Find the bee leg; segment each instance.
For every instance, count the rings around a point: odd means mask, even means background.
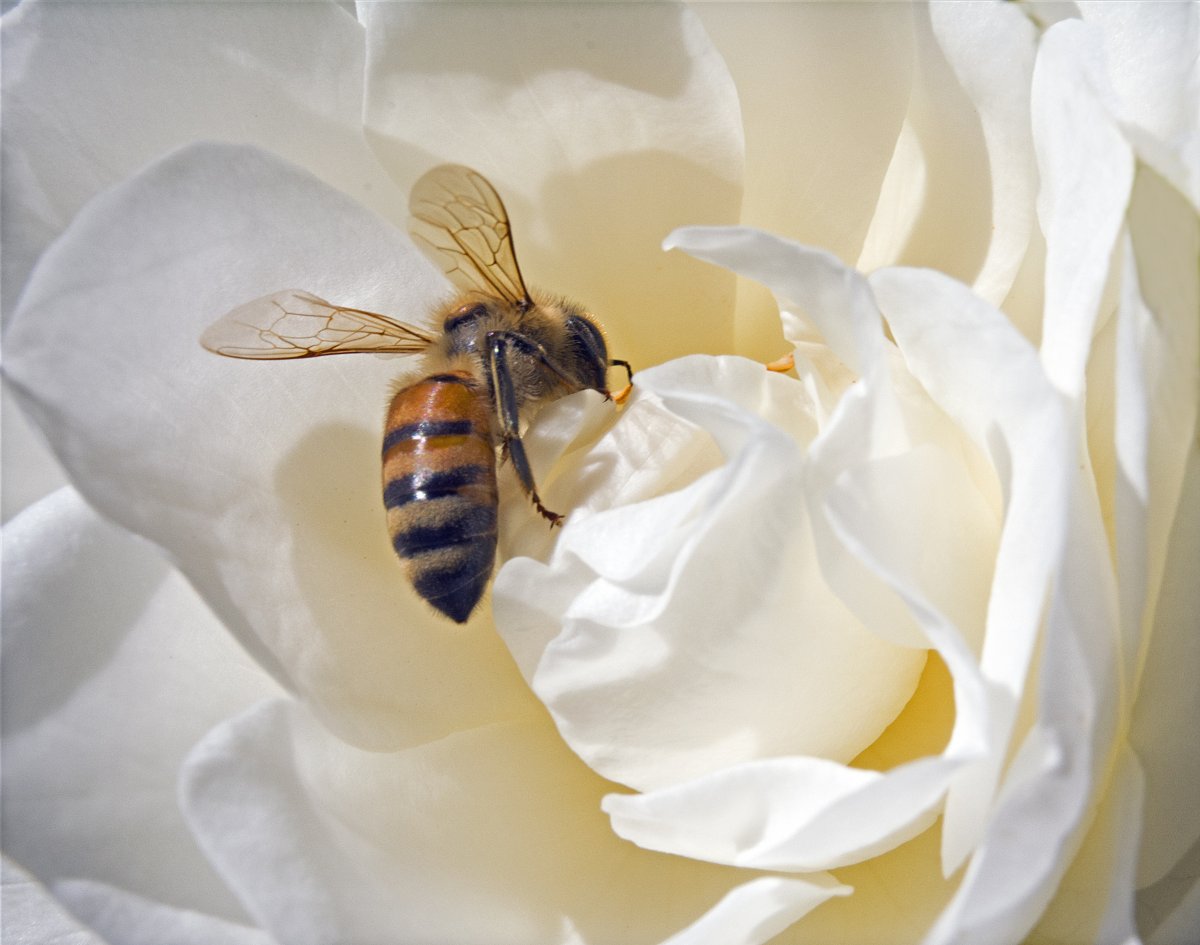
[[[561,524],[563,516],[546,508],[538,495],[529,463],[519,433],[518,401],[507,357],[513,347],[520,347],[541,354],[544,361],[553,367],[538,346],[512,332],[488,332],[485,359],[492,387],[500,429],[502,455],[510,459],[522,488],[541,515],[550,522],[551,527]]]
[[[782,373],[786,373],[794,368],[794,355],[790,353],[774,361],[766,363],[765,367],[768,371]]]

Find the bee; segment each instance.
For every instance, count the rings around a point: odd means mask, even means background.
[[[200,342],[213,353],[235,358],[277,360],[363,352],[425,354],[426,376],[395,391],[386,412],[382,446],[383,498],[392,545],[418,595],[447,617],[464,624],[480,600],[493,572],[497,540],[497,463],[508,459],[527,498],[553,528],[563,519],[541,501],[520,435],[520,419],[539,404],[587,388],[621,402],[632,387],[632,370],[627,361],[610,359],[602,329],[594,317],[572,301],[527,290],[517,262],[507,212],[493,186],[475,170],[457,165],[440,165],[419,178],[410,194],[410,234],[442,269],[459,293],[432,314],[437,333],[373,312],[331,303],[303,290],[287,290],[256,299],[228,313],[204,332]],[[624,368],[629,383],[615,395],[605,385],[609,366]]]

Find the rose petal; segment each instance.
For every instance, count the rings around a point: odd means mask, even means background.
[[[726,945],[760,945],[771,939],[830,898],[849,895],[853,890],[828,879],[820,883],[811,878],[802,880],[773,877],[762,877],[735,888],[711,910],[686,929],[664,941],[661,945],[707,945],[716,941]]]
[[[708,861],[752,868],[806,872],[839,867],[877,856],[916,836],[931,824],[958,762],[950,759],[925,759],[893,770],[886,775],[851,768],[814,758],[790,758],[744,763],[680,785],[637,795],[608,795],[601,806],[611,817],[616,833],[647,848]]]
[[[390,548],[379,499],[379,425],[384,399],[397,374],[416,367],[393,359],[363,357],[266,364],[217,358],[197,342],[207,324],[239,303],[288,286],[304,286],[323,297],[416,320],[445,284],[404,235],[311,177],[254,149],[209,145],[182,151],[93,203],[43,261],[6,339],[6,369],[81,489],[104,513],[169,549],[184,572],[261,665],[304,695],[344,737],[382,748],[444,734],[477,719],[513,716],[529,710],[532,700],[492,633],[453,633],[409,588]],[[459,679],[463,688],[444,686],[445,678]]]
[[[1043,36],[1034,72],[1031,104],[1034,140],[1041,183],[1037,212],[1046,241],[1045,313],[1041,351],[1048,375],[1058,387],[1073,398],[1080,395],[1091,342],[1107,280],[1112,252],[1128,203],[1134,168],[1133,154],[1096,89],[1103,80],[1098,58],[1099,31],[1073,20],[1057,24]]]
[[[0,493],[1,518],[5,523],[25,508],[67,484],[66,475],[46,446],[45,442],[18,407],[16,399],[3,392],[0,396],[0,427],[3,431],[3,439],[0,443],[0,464],[3,468],[3,489]]]
[[[161,562],[145,544],[99,519],[71,489],[63,489],[22,513],[4,528],[4,848],[44,881],[87,875],[167,902],[183,903],[226,917],[240,918],[241,910],[199,854],[177,810],[175,784],[178,765],[196,738],[221,718],[276,688],[226,635],[188,585]]]
[[[406,216],[405,196],[391,187],[361,138],[363,33],[339,3],[322,1],[269,8],[251,4],[220,4],[209,9],[190,4],[68,4],[25,1],[4,17],[5,182],[3,307],[7,318],[36,257],[59,234],[87,200],[171,149],[202,139],[243,142],[268,147],[398,221]]]
[[[823,248],[844,261],[858,257],[876,211],[875,206],[908,105],[913,79],[912,9],[900,4],[697,4],[697,13],[728,63],[737,87],[746,140],[746,172],[740,222]],[[738,285],[736,352],[770,361],[785,351],[770,296],[757,284]],[[697,215],[679,222],[712,224],[723,221]]]
[[[1036,178],[1028,116],[1028,90],[1033,61],[1035,29],[1019,11],[999,4],[965,8],[949,5],[916,8],[915,23],[917,66],[905,124],[858,267],[865,270],[896,264],[933,267],[974,286],[979,295],[997,304],[1004,298],[1023,259],[1033,225]]]
[[[883,348],[882,323],[864,280],[827,252],[800,245],[765,232],[747,228],[691,226],[674,231],[662,242],[665,250],[680,249],[692,256],[730,269],[769,288],[779,302],[785,336],[794,343],[806,337],[808,320],[815,324],[831,351],[859,376],[865,375],[881,356]]]
[[[1195,582],[1185,575],[1196,559],[1197,502],[1195,428],[1200,395],[1195,367],[1200,354],[1200,277],[1193,263],[1200,251],[1200,223],[1180,194],[1152,172],[1142,171],[1136,181],[1128,220],[1132,245],[1126,254],[1118,321],[1115,405],[1117,558],[1120,574],[1123,634],[1127,678],[1140,681],[1130,736],[1146,771],[1149,797],[1139,884],[1154,882],[1200,837],[1200,817],[1187,795],[1188,786],[1200,777],[1200,750],[1171,719],[1191,717],[1198,710],[1196,686],[1176,676],[1195,663]]]
[[[662,259],[656,249],[664,234],[684,222],[734,222],[739,209],[743,143],[737,94],[724,63],[692,12],[682,5],[553,5],[534,8],[508,4],[477,6],[375,3],[359,5],[368,40],[366,123],[368,139],[403,189],[432,164],[446,160],[475,166],[496,184],[512,217],[523,273],[532,283],[581,300],[606,324],[612,350],[641,367],[694,351],[727,352],[733,347],[732,278],[683,259]]]
[[[1017,941],[1027,935],[1046,907],[1069,862],[1068,854],[1109,761],[1107,754],[1117,735],[1118,717],[1112,705],[1102,701],[1117,685],[1118,670],[1116,589],[1095,497],[1083,468],[1067,499],[1066,541],[1054,566],[1055,578],[1046,608],[1040,675],[1037,688],[1039,717],[1015,756],[989,823],[950,907],[942,914],[930,938],[931,945],[968,940],[985,944]]]
[[[928,8],[931,31],[965,95],[978,112],[979,129],[985,146],[991,204],[990,213],[992,231],[984,258],[971,283],[977,295],[997,305],[1005,298],[1024,259],[1035,223],[1036,169],[1029,118],[1029,94],[1037,33],[1021,11],[1006,3],[966,7],[954,4],[933,4]],[[945,262],[953,235],[943,222],[938,228],[940,252],[927,258],[931,265],[952,275]],[[959,130],[945,120],[945,108],[938,108],[935,123],[939,136],[946,139]],[[937,175],[939,199],[949,202],[957,197],[945,192],[945,176]]]
[[[2,929],[5,940],[23,945],[38,945],[45,942],[52,942],[56,945],[110,945],[77,922],[35,879],[6,857],[2,861]]]
[[[333,941],[396,942],[572,943],[582,941],[657,942],[691,922],[745,878],[742,872],[639,851],[612,836],[597,803],[609,787],[569,753],[543,715],[468,731],[398,753],[362,752],[332,738],[293,705],[269,702],[214,730],[190,758],[183,785],[184,806],[201,840],[218,867],[247,898],[248,909],[278,940],[301,945]]]
[[[67,880],[55,884],[54,893],[74,914],[100,933],[110,945],[272,945],[273,940],[263,931],[223,920],[191,910],[173,908],[101,883],[79,880]]]
[[[1085,941],[1103,943],[1129,943],[1139,941],[1134,921],[1134,883],[1136,876],[1138,843],[1144,799],[1144,780],[1136,758],[1126,747],[1120,753],[1115,770],[1081,847],[1073,858],[1054,899],[1038,922],[1032,938],[1050,941]]]
[[[1193,790],[1200,777],[1200,747],[1180,720],[1200,717],[1200,690],[1196,685],[1195,667],[1200,664],[1200,636],[1195,632],[1196,614],[1200,612],[1200,590],[1195,579],[1195,564],[1200,558],[1200,452],[1193,437],[1180,499],[1149,636],[1149,648],[1142,668],[1138,697],[1133,706],[1129,738],[1145,772],[1147,801],[1142,814],[1144,821],[1138,877],[1138,887],[1160,882],[1187,861],[1189,852],[1194,856],[1200,834],[1200,818]]]
[[[1107,72],[1116,96],[1110,106],[1140,157],[1187,196],[1194,208],[1200,211],[1200,125],[1195,117],[1200,113],[1200,65],[1195,54],[1200,41],[1200,13],[1193,4],[1122,4],[1083,2],[1078,5],[1084,21],[1099,28]]]
[[[804,443],[813,431],[800,386],[745,360],[694,358],[640,373],[635,395],[618,423],[595,446],[568,454],[561,478],[587,483],[589,469],[653,468],[658,477],[622,478],[582,499],[590,514],[571,517],[545,563],[526,557],[509,561],[499,573],[494,591],[497,626],[570,746],[606,777],[643,790],[662,786],[748,759],[805,753],[848,762],[890,723],[914,690],[925,652],[897,647],[867,633],[822,581],[803,505]],[[715,445],[725,465],[680,483],[684,470]],[[822,668],[797,686],[797,666]]]
[[[988,684],[987,747],[983,761],[965,771],[948,798],[944,837],[947,871],[953,869],[974,847],[982,829],[1038,635],[1048,583],[1060,563],[1069,461],[1063,411],[1031,348],[999,312],[958,283],[932,271],[890,269],[873,274],[870,281],[910,370],[932,397],[992,459],[1006,498],[1005,523],[995,561],[980,668]],[[979,731],[980,718],[961,715],[955,729]]]

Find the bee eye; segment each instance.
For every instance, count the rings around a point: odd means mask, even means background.
[[[599,329],[589,318],[580,316],[571,316],[566,319],[566,326],[575,355],[575,361],[581,371],[581,379],[592,389],[604,391],[607,365],[607,349],[604,338]]]

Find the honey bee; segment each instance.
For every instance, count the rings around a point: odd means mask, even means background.
[[[539,404],[587,388],[620,402],[632,387],[632,370],[627,361],[610,359],[602,329],[593,317],[573,302],[527,290],[516,259],[507,212],[494,188],[481,174],[460,165],[440,165],[419,178],[410,194],[410,232],[442,269],[460,293],[432,314],[437,333],[377,313],[334,304],[305,291],[289,290],[259,298],[228,313],[204,332],[200,342],[209,350],[228,357],[262,360],[290,359],[348,353],[424,353],[428,374],[394,392],[386,413],[382,447],[383,498],[392,545],[417,593],[442,614],[464,624],[480,600],[492,574],[497,542],[497,452],[510,463],[525,494],[552,527],[563,519],[540,499],[520,435],[520,418]],[[609,366],[624,368],[629,383],[614,396],[605,385]]]

